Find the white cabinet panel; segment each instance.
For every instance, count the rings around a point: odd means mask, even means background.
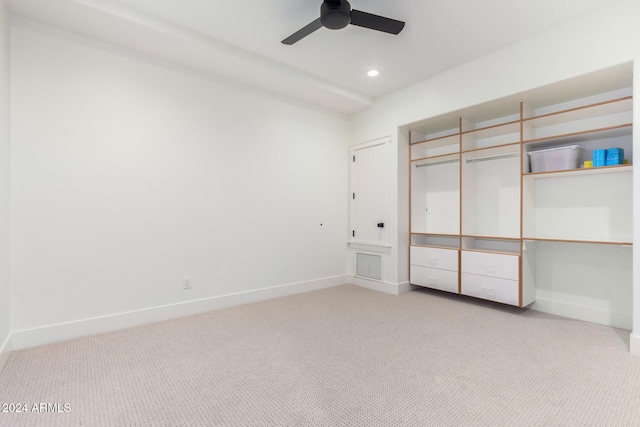
[[[417,265],[426,267],[435,268],[454,271],[458,271],[458,250],[435,248],[411,246],[410,249],[410,263],[413,265]]]
[[[511,280],[466,273],[462,273],[462,294],[493,301],[518,306],[519,304],[519,285],[517,280]]]
[[[411,284],[454,293],[458,293],[458,272],[456,271],[443,270],[419,266],[411,265],[410,268],[410,280]]]
[[[513,280],[519,280],[519,256],[513,255],[491,253],[468,251],[463,251],[462,254],[461,268],[463,273],[471,273],[491,277],[508,279]]]
[[[455,160],[444,161],[436,164],[430,164],[428,160],[411,163],[411,232],[419,233],[459,234],[460,229],[460,171],[459,156],[455,155]]]

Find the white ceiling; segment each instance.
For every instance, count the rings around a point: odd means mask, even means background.
[[[364,110],[378,97],[537,34],[620,0],[350,0],[352,8],[407,22],[404,30],[396,36],[353,26],[334,31],[323,28],[290,47],[279,42],[319,16],[321,0],[241,0],[231,1],[209,0],[6,0],[13,14],[133,50],[197,72],[220,77],[348,114]],[[365,74],[372,67],[381,71],[379,77],[371,78]]]

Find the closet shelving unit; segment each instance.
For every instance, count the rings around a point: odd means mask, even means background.
[[[632,245],[632,154],[632,96],[626,96],[572,108],[536,115],[534,109],[522,108],[530,114],[523,118],[523,150],[527,152],[538,148],[557,147],[571,144],[581,147],[581,163],[591,158],[592,149],[618,147],[623,148],[628,164],[615,166],[536,173],[530,173],[527,162],[523,161],[523,240],[544,240]],[[581,207],[578,215],[575,209]]]
[[[417,285],[455,293],[459,293],[460,201],[460,128],[459,119],[442,123],[439,128],[433,129],[427,134],[411,132],[411,191],[422,196],[413,198],[411,204],[411,241],[410,256],[411,260],[410,273]]]
[[[544,300],[563,299],[563,295],[550,289],[549,254],[555,251],[569,251],[595,257],[604,265],[632,247],[633,102],[630,78],[626,85],[595,93],[566,90],[570,95],[559,96],[550,90],[530,91],[517,99],[501,100],[433,119],[429,119],[407,126],[410,145],[410,283],[417,285],[523,307],[535,302],[537,292]],[[529,159],[531,151],[577,145],[580,151],[580,168],[531,173]],[[582,168],[584,160],[590,160],[594,149],[622,147],[628,164],[591,168]],[[573,300],[590,299],[590,284],[586,284],[585,295],[572,296],[558,304],[573,304]],[[624,268],[630,278],[632,268],[630,262]]]

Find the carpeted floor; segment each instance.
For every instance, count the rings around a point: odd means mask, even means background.
[[[424,290],[395,297],[350,285],[327,289],[15,352],[0,375],[0,403],[26,405],[26,413],[0,413],[0,426],[462,426],[640,426],[640,358],[629,355],[627,331]]]

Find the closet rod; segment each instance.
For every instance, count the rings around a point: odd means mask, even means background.
[[[473,163],[471,162],[490,160],[507,158],[520,156],[520,152],[512,152],[514,153],[499,154],[473,158],[469,159],[466,159],[466,163]]]
[[[457,163],[460,161],[457,159],[453,159],[451,160],[446,160],[436,161],[428,163],[420,164],[416,164],[416,168],[418,168],[435,165],[450,163]]]

